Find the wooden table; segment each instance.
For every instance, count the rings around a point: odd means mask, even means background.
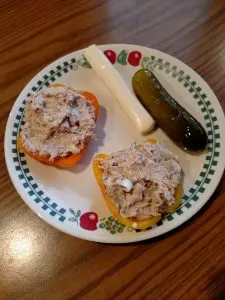
[[[209,202],[197,215],[177,230],[161,237],[141,243],[128,245],[105,245],[76,239],[58,231],[48,225],[30,210],[20,198],[12,184],[7,171],[2,150],[0,157],[0,286],[0,299],[152,299],[225,299],[225,241],[224,237],[225,227],[225,189],[224,178]],[[0,81],[0,98],[1,146],[3,150],[3,139],[7,117],[16,98],[26,83],[40,70],[56,58],[93,43],[101,44],[110,43],[133,43],[162,50],[182,60],[196,70],[211,85],[225,109],[225,0],[218,1],[204,0],[113,0],[41,1],[30,0],[14,1],[1,0],[0,5],[0,66],[1,70]],[[25,236],[29,241],[30,255],[26,255],[26,245],[21,242]]]

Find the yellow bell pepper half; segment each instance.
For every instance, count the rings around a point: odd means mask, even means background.
[[[102,178],[103,174],[103,170],[100,169],[99,159],[109,159],[110,156],[106,154],[99,154],[97,155],[96,155],[93,161],[93,171],[97,182],[103,195],[103,197],[109,209],[114,217],[120,222],[128,227],[143,230],[148,228],[160,221],[162,219],[162,215],[161,214],[157,216],[149,218],[150,219],[144,220],[138,220],[134,218],[126,218],[122,216],[121,215],[118,209],[112,201],[110,197],[107,192],[105,185]],[[182,196],[183,192],[182,185],[178,185],[176,189],[175,196],[175,200],[176,200],[174,204],[170,206],[167,206],[166,211],[166,213],[173,213],[180,205],[182,201]],[[156,142],[158,141],[153,140],[149,140],[145,142],[157,143]]]

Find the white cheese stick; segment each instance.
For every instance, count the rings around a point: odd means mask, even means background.
[[[116,99],[122,108],[141,133],[146,133],[152,130],[154,126],[155,122],[139,101],[131,91],[126,84],[124,80],[117,70],[113,66],[110,62],[96,45],[92,45],[84,50],[84,54],[88,61],[101,79],[108,88],[111,93]]]

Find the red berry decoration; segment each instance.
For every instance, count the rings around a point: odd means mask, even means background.
[[[86,230],[93,231],[97,229],[98,217],[98,215],[94,212],[87,212],[80,216],[80,227]]]
[[[110,50],[105,50],[104,53],[105,55],[109,60],[113,65],[116,61],[116,53],[114,51]]]
[[[137,51],[133,51],[129,53],[128,58],[128,62],[133,66],[138,66],[140,63],[142,56],[141,52]]]

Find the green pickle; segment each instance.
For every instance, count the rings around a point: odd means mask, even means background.
[[[160,128],[177,144],[186,150],[195,152],[204,150],[207,145],[207,135],[205,130],[200,123],[179,104],[163,87],[154,74],[150,70],[142,69],[135,73],[132,79],[132,86],[137,97],[142,104],[155,120]]]

